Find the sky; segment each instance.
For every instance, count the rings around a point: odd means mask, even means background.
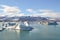
[[[59,14],[60,16],[60,0],[0,0],[0,15],[3,16],[7,16],[5,15],[10,16],[28,16],[26,15],[30,16],[28,15],[33,16],[38,16],[51,17],[60,17]]]

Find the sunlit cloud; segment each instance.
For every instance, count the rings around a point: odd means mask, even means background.
[[[20,9],[18,7],[14,6],[2,5],[0,5],[2,11],[3,11],[0,15],[4,15],[7,16],[5,15],[12,16],[12,15],[19,16],[23,16],[25,14],[22,14]]]
[[[13,6],[11,6],[13,7],[5,5],[1,5],[1,7],[3,7],[4,12],[9,13],[18,13],[22,11],[17,7]]]

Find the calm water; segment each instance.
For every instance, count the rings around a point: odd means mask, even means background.
[[[48,39],[53,40],[60,40],[60,25],[54,26],[56,25],[42,25],[34,24],[31,26],[35,28],[31,31],[30,32],[26,31],[13,30],[5,30],[0,32],[0,40],[50,40]]]

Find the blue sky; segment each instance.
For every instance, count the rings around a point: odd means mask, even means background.
[[[28,14],[30,13],[25,10],[30,9],[34,10],[33,11],[32,13],[33,13],[37,14],[36,13],[40,14],[40,13],[37,12],[39,10],[52,10],[54,12],[60,12],[60,0],[0,0],[0,5],[3,5],[12,6],[10,7],[15,6],[17,7],[23,12],[21,13]],[[37,13],[34,12],[37,11],[35,12]]]

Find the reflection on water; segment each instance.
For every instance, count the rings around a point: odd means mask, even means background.
[[[60,25],[38,25],[36,24],[31,26],[35,28],[31,31],[30,32],[28,31],[15,30],[5,30],[1,32],[0,33],[0,40],[50,40],[48,39],[53,40],[51,39],[56,40],[60,40]]]
[[[0,39],[5,40],[19,40],[19,35],[16,31],[12,30],[13,31],[10,30],[6,31],[6,30],[2,32],[1,31],[0,36],[1,34]]]
[[[28,31],[24,31],[16,30],[6,30],[1,32],[0,33],[0,40],[27,40],[29,36],[29,32]]]
[[[20,31],[20,40],[29,40],[29,32],[27,31]]]

